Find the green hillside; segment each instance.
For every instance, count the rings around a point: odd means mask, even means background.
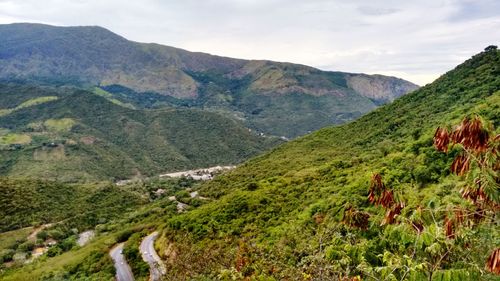
[[[280,136],[295,137],[331,124],[340,124],[354,119],[384,103],[388,102],[417,88],[415,84],[393,77],[323,71],[308,66],[268,61],[249,61],[192,52],[166,46],[133,42],[100,27],[61,27],[27,23],[0,25],[0,81],[20,81],[50,85],[71,85],[91,88],[98,86],[107,91],[115,102],[143,108],[157,108],[166,106],[193,107],[219,112],[231,117],[236,116],[244,121],[246,126],[263,133]]]
[[[69,219],[68,225],[82,229],[93,227],[99,223],[104,223],[124,212],[133,210],[147,201],[142,194],[108,184],[72,185],[67,185],[55,182],[36,180],[0,178],[0,187],[1,191],[0,203],[3,207],[0,211],[0,232],[49,223],[61,222]]]
[[[114,280],[115,270],[108,252],[118,243],[127,241],[127,249],[138,251],[133,244],[157,228],[160,221],[177,213],[176,203],[167,198],[174,195],[181,201],[190,204],[193,209],[197,203],[202,204],[201,200],[191,198],[185,189],[194,187],[195,182],[186,178],[176,179],[154,179],[118,187],[108,183],[86,184],[66,184],[50,181],[8,178],[0,178],[0,187],[3,191],[0,195],[0,204],[7,207],[0,210],[0,280],[74,280],[89,281]],[[77,244],[78,234],[91,230],[96,234],[84,247]],[[136,280],[147,280],[148,271],[143,268],[142,273]],[[43,256],[35,257],[35,249],[45,249]],[[160,196],[154,192],[159,188],[166,192]],[[141,265],[132,264],[133,269]]]
[[[471,228],[464,228],[455,240],[446,238],[444,230],[445,218],[456,204],[470,209],[472,205],[461,198],[459,190],[463,185],[463,178],[451,174],[449,168],[459,148],[447,154],[437,151],[433,146],[433,136],[437,127],[458,124],[467,114],[479,114],[500,132],[500,51],[492,49],[475,56],[429,85],[346,125],[324,129],[280,146],[271,152],[247,162],[229,174],[203,185],[201,195],[217,200],[188,213],[168,220],[160,247],[171,278],[176,279],[186,276],[193,278],[225,276],[238,279],[246,276],[252,280],[325,280],[360,277],[364,280],[398,280],[408,278],[415,280],[478,280],[495,280],[483,270],[488,254],[500,245],[499,217]],[[382,226],[385,212],[383,208],[372,206],[367,199],[371,176],[378,172],[387,186],[391,187],[406,204],[396,224]],[[369,217],[361,230],[344,222],[351,216],[360,223]],[[415,220],[425,222],[420,233],[406,222]]]
[[[126,185],[122,190],[135,194],[149,194],[150,204],[99,225],[97,238],[87,246],[64,249],[26,265],[18,265],[0,272],[1,280],[111,280],[114,274],[108,252],[116,243],[128,240],[127,245],[137,243],[141,237],[155,230],[163,232],[155,246],[167,266],[167,280],[476,280],[499,280],[484,268],[489,254],[500,245],[500,226],[495,205],[488,201],[471,203],[459,196],[467,177],[452,174],[449,167],[461,149],[457,145],[444,154],[432,145],[436,128],[458,124],[468,115],[479,114],[492,137],[500,133],[500,51],[489,48],[427,86],[348,124],[327,128],[282,145],[241,165],[236,169],[211,181],[195,185],[182,179],[173,183],[154,180]],[[384,185],[392,190],[400,215],[390,216],[395,210],[371,204],[368,199],[373,174],[380,174]],[[496,186],[487,192],[498,205],[498,149],[489,162],[494,170],[490,176]],[[49,125],[60,131],[81,122],[70,116],[58,116]],[[189,205],[188,212],[177,214],[175,204],[167,198],[174,194],[179,201]],[[40,202],[47,202],[42,195],[32,195],[29,185],[16,202],[36,198]],[[185,187],[199,191],[205,199],[191,198]],[[163,197],[151,196],[159,187],[167,190]],[[43,88],[38,91],[44,96],[59,96],[56,91],[43,92]],[[21,190],[14,180],[2,181],[15,187],[10,190]],[[27,99],[21,98],[6,108],[14,108]],[[55,218],[60,215],[57,208],[47,213]],[[46,103],[44,107],[62,101],[61,97]],[[24,236],[26,230],[20,229],[11,235]],[[31,215],[29,209],[19,208],[27,218]],[[24,108],[9,114],[21,114]],[[106,98],[97,97],[107,106]],[[60,117],[75,119],[75,123]]]
[[[39,178],[51,178],[66,182],[122,179],[143,175],[148,176],[158,174],[162,172],[238,163],[279,143],[278,139],[259,136],[245,128],[241,122],[226,117],[218,113],[191,109],[178,109],[168,108],[153,110],[135,110],[93,93],[64,87],[57,88],[10,84],[2,84],[0,88],[1,99],[0,106],[4,113],[0,115],[0,175],[6,175]]]

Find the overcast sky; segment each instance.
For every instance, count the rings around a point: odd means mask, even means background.
[[[57,25],[100,25],[133,41],[159,43],[195,51],[240,58],[255,59],[267,59],[306,64],[326,70],[337,70],[349,72],[377,73],[397,76],[422,85],[428,83],[487,46],[500,43],[500,0],[299,0],[149,0],[137,1],[115,0],[0,0],[0,23],[35,22]]]

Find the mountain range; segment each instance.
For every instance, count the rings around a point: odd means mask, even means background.
[[[60,27],[28,23],[0,25],[0,81],[36,82],[46,85],[71,85],[87,88],[99,87],[107,92],[115,99],[138,108],[155,108],[168,106],[198,108],[217,112],[242,120],[246,126],[262,133],[290,138],[295,137],[328,125],[343,123],[354,119],[384,103],[389,102],[417,88],[415,84],[393,77],[325,71],[302,65],[260,60],[243,60],[187,51],[157,44],[147,44],[130,41],[101,27]]]
[[[48,230],[49,237],[58,237],[60,242],[50,248],[45,258],[29,264],[22,264],[0,273],[2,280],[112,280],[115,274],[113,263],[108,254],[116,244],[124,242],[126,259],[138,280],[147,280],[149,274],[138,252],[141,239],[154,231],[161,233],[154,246],[164,263],[168,280],[468,280],[499,280],[486,261],[495,259],[500,233],[498,213],[500,156],[498,152],[500,119],[500,53],[495,46],[484,50],[431,83],[348,124],[325,128],[283,144],[240,165],[235,169],[208,182],[189,184],[182,179],[174,184],[155,179],[131,183],[122,187],[90,188],[74,195],[68,194],[55,198],[53,202],[64,202],[68,197],[84,203],[84,212],[75,220],[66,220],[72,214],[46,204],[46,210],[38,203],[51,201],[50,191],[59,188],[73,189],[60,184],[14,180],[3,180],[0,184],[12,186],[7,193],[0,193],[0,202],[11,202],[19,217],[5,209],[3,213],[15,219],[16,224],[2,217],[0,226],[10,230],[16,225],[26,226],[33,219],[47,224],[55,219],[64,221]],[[457,174],[449,169],[463,154],[463,145],[449,145],[447,153],[434,147],[436,127],[460,130],[469,118],[479,119],[480,139],[488,141],[475,156],[486,160],[480,165],[474,158],[465,175]],[[138,209],[118,216],[125,208],[114,208],[101,212],[92,210],[93,200],[86,200],[87,196],[101,196],[108,191],[111,197],[96,201],[96,206],[121,201],[115,194],[126,191],[127,197],[122,199],[125,206]],[[73,228],[95,226],[97,237],[84,247],[70,246],[76,237]],[[27,243],[6,243],[5,235],[0,237],[11,261],[14,254],[26,253]],[[375,184],[389,194],[387,200],[377,204],[369,199]],[[463,192],[468,188],[477,188],[484,180],[493,183],[475,198]],[[8,237],[28,235],[29,229],[15,229]],[[152,201],[149,205],[138,199],[140,193]],[[46,215],[40,218],[34,210],[43,210]],[[24,105],[12,112],[19,115]],[[178,209],[180,202],[186,207],[183,211]],[[68,210],[75,207],[66,202]],[[198,197],[190,196],[194,189]],[[45,127],[54,127],[50,122]]]

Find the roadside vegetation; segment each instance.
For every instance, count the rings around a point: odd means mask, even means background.
[[[2,182],[10,192],[4,193],[5,202],[9,201],[10,210],[17,213],[16,220],[3,214],[5,229],[17,229],[0,233],[0,279],[5,280],[113,280],[115,272],[112,261],[108,252],[117,243],[126,242],[124,252],[126,259],[132,267],[136,280],[148,280],[149,268],[142,258],[138,248],[143,237],[161,226],[166,218],[177,214],[177,202],[169,199],[172,195],[189,204],[189,192],[186,198],[178,197],[188,190],[195,190],[198,183],[188,178],[169,179],[165,178],[154,178],[136,181],[127,185],[118,187],[111,184],[88,184],[70,185],[47,181],[24,180],[1,178]],[[88,244],[81,247],[77,245],[78,234],[88,229],[95,230],[96,236]],[[36,248],[43,249],[41,256],[31,257],[32,253]],[[31,226],[19,229],[16,227],[26,224]],[[22,206],[21,202],[31,202]],[[10,201],[6,198],[18,198]]]
[[[123,250],[123,254],[126,258],[127,262],[131,267],[135,279],[139,281],[144,280],[144,281],[148,280],[149,276],[149,265],[144,261],[143,261],[139,247],[141,242],[144,237],[148,234],[147,229],[140,232],[133,233],[127,241]]]

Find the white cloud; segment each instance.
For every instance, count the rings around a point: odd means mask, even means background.
[[[191,50],[241,58],[267,59],[300,63],[314,66],[328,70],[389,74],[401,77],[420,84],[427,83],[490,44],[498,44],[500,40],[500,0],[420,0],[416,1],[378,0],[367,1],[361,0],[344,1],[338,0],[197,0],[169,1],[151,0],[142,1],[94,0],[48,0],[44,1],[30,0],[22,1],[0,0],[0,23],[21,22],[40,22],[59,25],[101,25],[134,41],[155,42]]]

